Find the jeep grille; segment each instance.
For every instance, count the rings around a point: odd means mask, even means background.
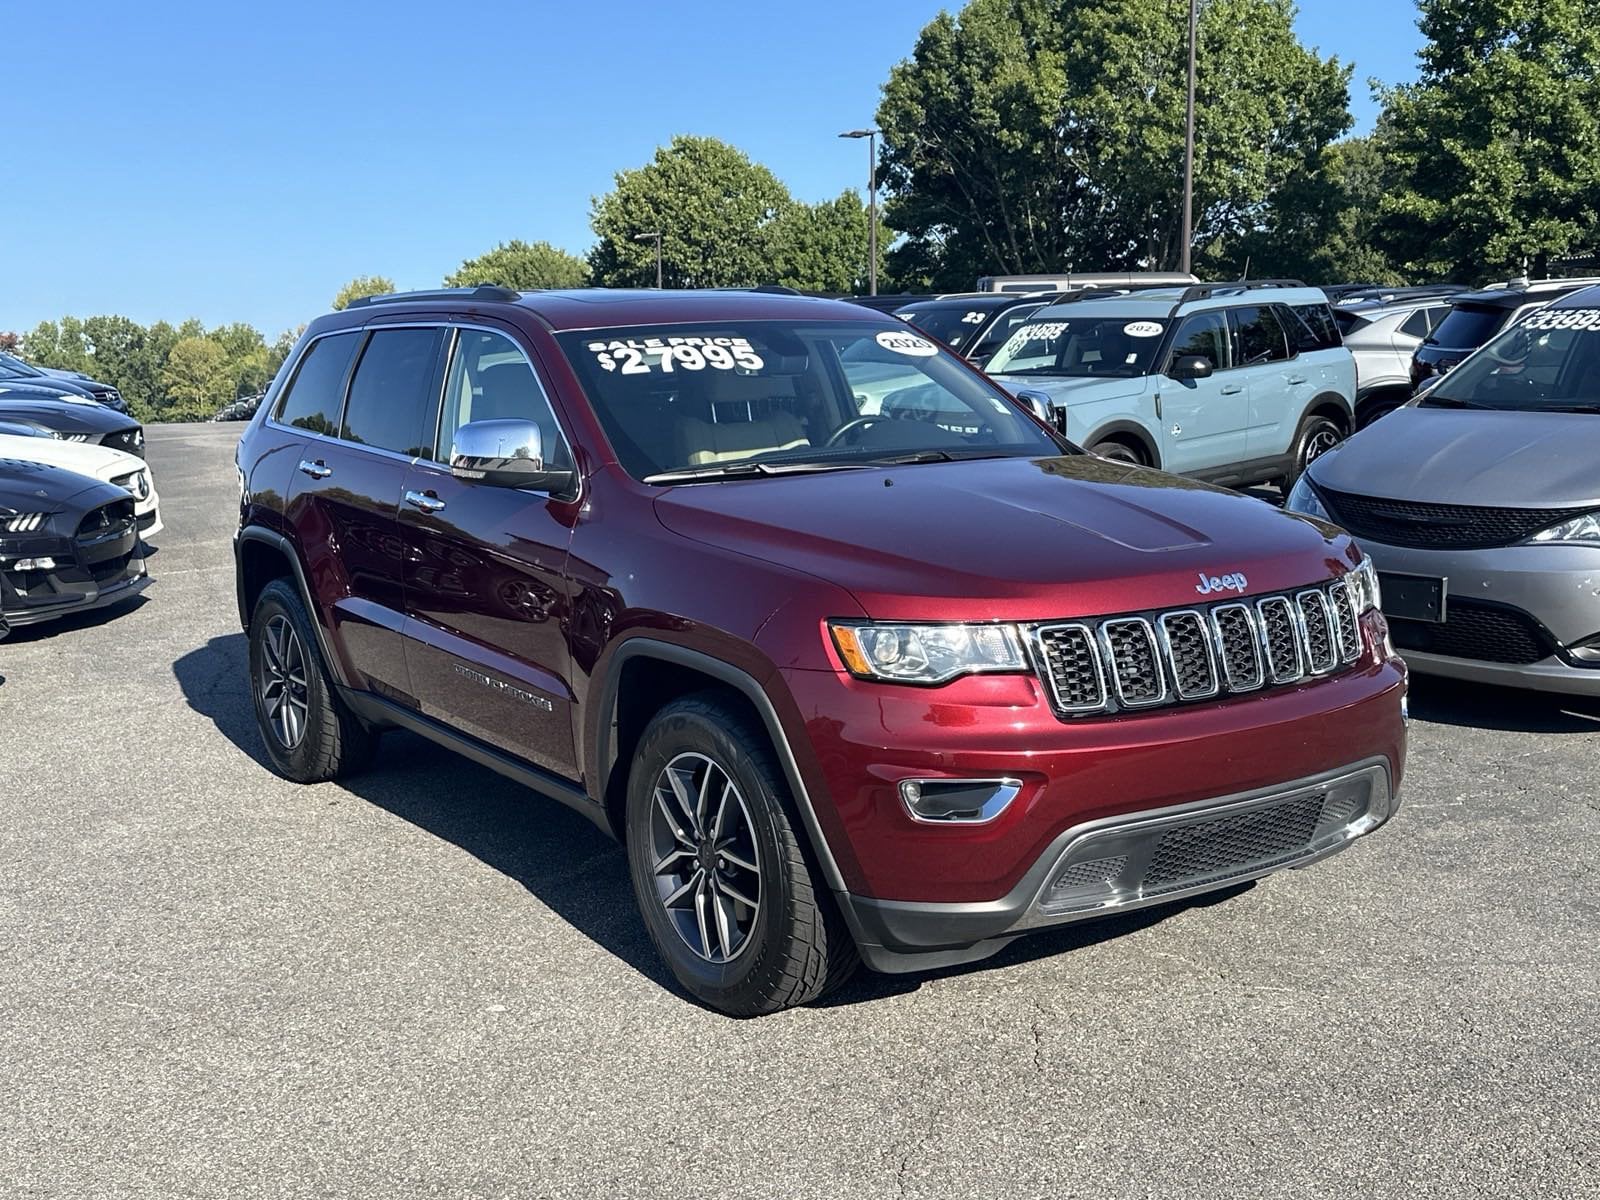
[[[1035,665],[1059,716],[1080,716],[1198,701],[1296,682],[1310,675],[1327,675],[1352,664],[1362,655],[1363,639],[1348,585],[1338,581],[1285,594],[1153,613],[1129,614],[1086,621],[1042,624],[1029,630]]]

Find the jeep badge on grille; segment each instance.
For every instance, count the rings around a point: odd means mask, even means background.
[[[1200,573],[1198,577],[1200,581],[1195,590],[1203,596],[1226,590],[1242,594],[1249,584],[1244,573],[1233,573],[1220,576],[1210,576]]]

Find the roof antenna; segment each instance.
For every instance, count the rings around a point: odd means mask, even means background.
[[[1240,282],[1247,282],[1249,277],[1250,264],[1251,262],[1250,256],[1247,256],[1241,276]]]

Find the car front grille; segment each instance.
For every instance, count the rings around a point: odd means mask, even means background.
[[[1043,624],[1030,630],[1035,666],[1059,716],[1074,717],[1192,702],[1330,674],[1355,662],[1362,655],[1362,634],[1347,584],[1337,581],[1291,593],[1161,612],[1101,618],[1093,621]]]
[[[1270,865],[1298,855],[1315,833],[1321,819],[1326,796],[1314,793],[1274,806],[1255,809],[1209,821],[1172,829],[1163,834],[1152,852],[1142,883],[1146,894],[1162,892],[1176,885],[1224,878],[1238,870]]]
[[[1423,503],[1363,496],[1318,488],[1319,495],[1323,498],[1334,521],[1356,536],[1395,546],[1440,549],[1475,549],[1499,547],[1519,543],[1540,530],[1589,510],[1568,508],[1505,508]]]
[[[1390,620],[1391,637],[1396,647],[1449,657],[1516,665],[1531,665],[1556,653],[1556,647],[1546,632],[1531,615],[1520,609],[1452,597],[1448,601],[1445,622],[1434,623],[1394,618]]]

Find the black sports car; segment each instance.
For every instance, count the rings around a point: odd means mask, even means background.
[[[112,385],[100,382],[80,373],[37,367],[9,353],[0,352],[0,382],[7,379],[45,385],[73,394],[85,396],[118,412],[128,412],[128,406],[118,390]]]
[[[0,420],[28,424],[51,431],[65,440],[104,445],[143,457],[145,452],[142,426],[132,418],[85,398],[67,398],[63,393],[22,381],[0,379]]]
[[[55,467],[13,459],[0,459],[0,635],[13,628],[111,604],[136,596],[149,582],[131,496],[120,487]]]

